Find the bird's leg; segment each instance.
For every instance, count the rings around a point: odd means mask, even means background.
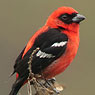
[[[59,84],[57,83],[55,78],[50,79],[46,80],[46,83],[44,85],[49,89],[53,90],[56,94],[60,94],[60,93],[63,89],[63,87]]]
[[[56,80],[57,79],[54,78],[46,80],[46,84],[45,85],[46,87],[51,89],[52,90],[56,93],[59,94],[59,92],[54,86],[54,84]]]
[[[52,86],[52,83],[53,85],[56,80],[55,78],[50,78],[52,79],[47,79],[49,80],[45,79],[45,84],[44,82],[45,87],[49,88],[50,87]]]

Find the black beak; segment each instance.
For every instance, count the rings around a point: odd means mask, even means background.
[[[73,18],[72,17],[72,22],[79,23],[85,19],[85,16],[78,14]]]

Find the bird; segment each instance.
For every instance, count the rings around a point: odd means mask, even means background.
[[[17,94],[20,89],[25,83],[27,80],[29,76],[29,64],[28,64],[30,61],[31,68],[31,72],[34,74],[42,74],[43,77],[47,80],[52,78],[61,73],[71,64],[77,53],[79,45],[80,40],[79,35],[79,28],[80,22],[84,20],[85,18],[86,17],[80,14],[74,9],[72,7],[62,6],[55,10],[48,18],[44,26],[41,28],[32,36],[27,44],[21,52],[17,58],[14,65],[14,70],[12,74],[16,73],[16,79],[9,94],[10,95],[17,95]],[[32,56],[32,60],[30,60],[31,58],[31,54]]]

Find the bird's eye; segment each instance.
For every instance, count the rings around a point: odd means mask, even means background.
[[[63,15],[61,18],[64,20],[67,20],[68,18],[68,16],[67,15]]]
[[[65,21],[69,20],[69,14],[65,13],[66,14],[62,14],[59,18],[60,20]]]

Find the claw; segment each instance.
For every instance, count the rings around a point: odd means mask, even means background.
[[[54,76],[53,78],[46,80],[52,83],[53,83],[57,80],[56,79]]]

